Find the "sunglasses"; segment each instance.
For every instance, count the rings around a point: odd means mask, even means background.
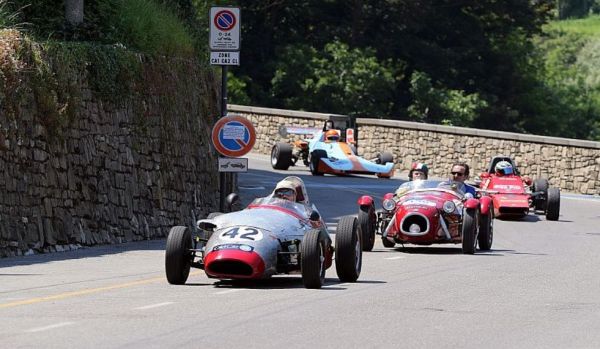
[[[462,176],[465,174],[461,172],[451,172],[452,175],[458,176]]]

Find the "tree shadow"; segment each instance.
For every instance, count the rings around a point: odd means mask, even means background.
[[[6,257],[0,259],[0,268],[6,267],[23,266],[52,262],[77,259],[98,257],[107,255],[111,255],[135,251],[156,251],[165,250],[166,244],[166,238],[149,240],[107,245],[88,246],[84,246],[74,250],[67,251],[36,254],[25,256]]]

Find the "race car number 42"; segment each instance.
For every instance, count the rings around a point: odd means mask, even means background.
[[[263,239],[263,235],[261,231],[257,229],[249,227],[235,227],[225,231],[220,234],[220,238],[229,240],[234,241],[258,241]]]

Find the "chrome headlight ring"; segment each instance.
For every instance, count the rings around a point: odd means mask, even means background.
[[[455,203],[452,201],[445,201],[443,204],[443,211],[447,213],[451,213],[455,211],[456,207]]]
[[[387,211],[391,211],[395,208],[396,204],[396,202],[392,199],[385,199],[382,204],[383,208]]]

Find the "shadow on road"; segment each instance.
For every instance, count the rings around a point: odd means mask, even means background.
[[[239,288],[250,289],[285,289],[304,288],[301,276],[276,276],[269,279],[259,280],[223,280],[217,281],[213,284],[215,288],[226,289],[235,289]],[[346,290],[348,287],[337,286],[341,284],[346,285],[347,283],[339,281],[337,278],[326,278],[325,283],[321,289],[322,290]],[[369,280],[359,280],[355,283],[371,284],[386,283],[385,281]]]
[[[134,251],[146,251],[165,250],[166,243],[166,239],[158,239],[156,240],[150,240],[110,245],[105,245],[86,247],[82,247],[76,250],[62,252],[58,252],[4,258],[0,259],[0,268],[6,267],[21,266],[60,261],[77,259],[90,258],[123,253]]]

